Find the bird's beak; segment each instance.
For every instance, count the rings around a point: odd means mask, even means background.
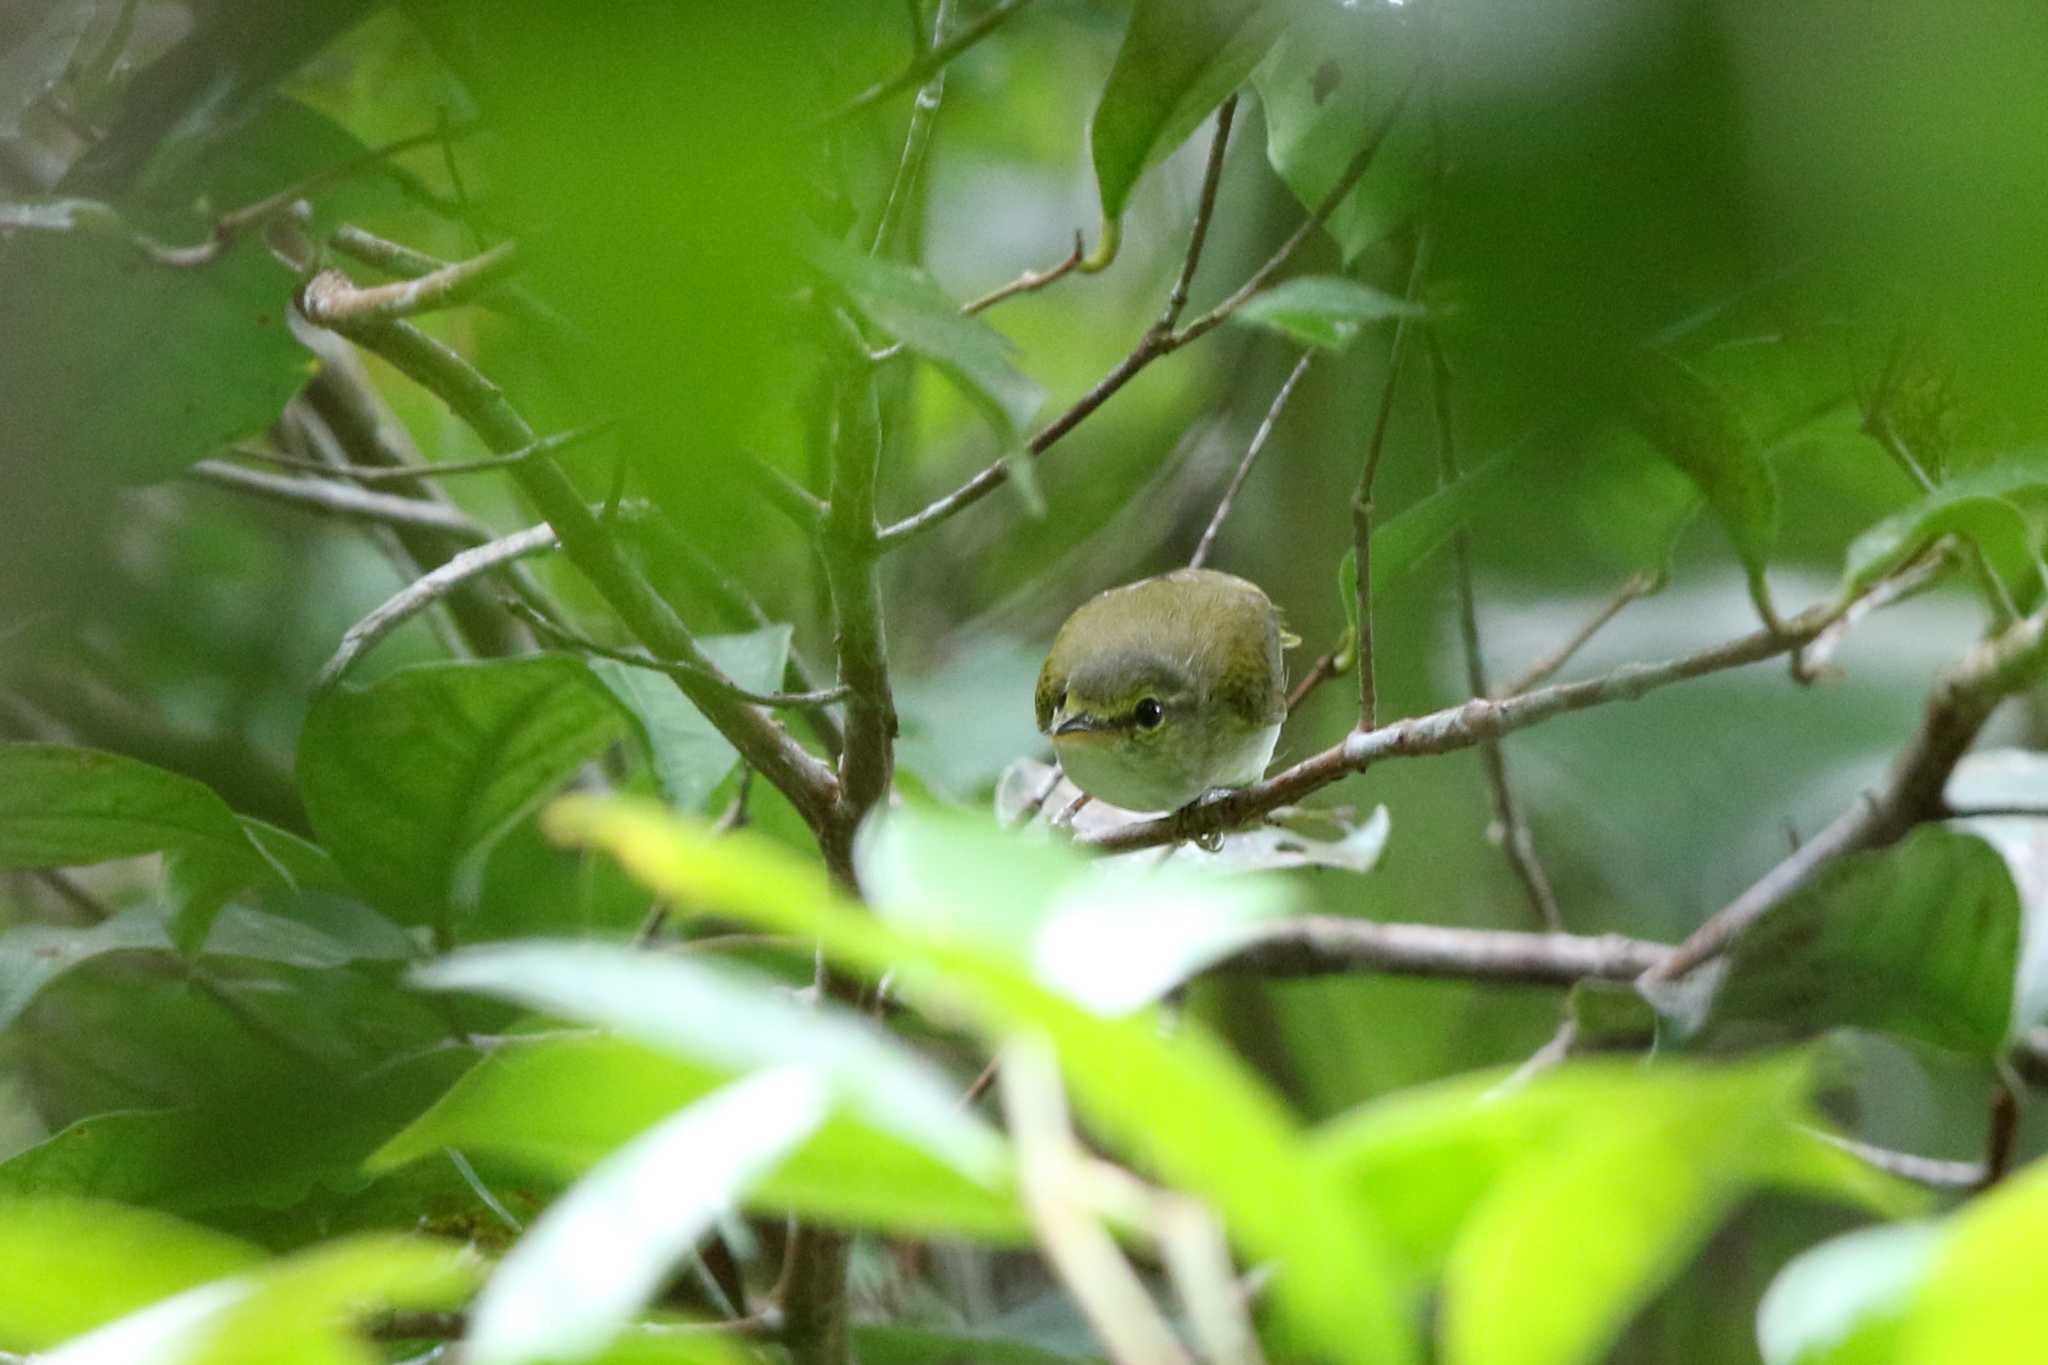
[[[1055,738],[1079,734],[1090,733],[1100,728],[1093,717],[1084,713],[1070,716],[1058,723],[1051,733]]]

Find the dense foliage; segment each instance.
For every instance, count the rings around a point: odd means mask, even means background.
[[[15,0],[0,10],[0,1350],[63,1363],[701,1361],[1748,1362],[1789,1365],[2036,1361],[2048,1336],[2048,1163],[2025,1101],[2048,1080],[2048,716],[2048,326],[2046,33],[2024,2],[1752,5],[1730,0],[984,0],[494,5],[485,0]],[[1258,581],[1298,635],[1282,750],[1265,781],[1151,817],[1075,802],[1032,723],[1032,684],[1055,626],[1092,592],[1196,560]]]

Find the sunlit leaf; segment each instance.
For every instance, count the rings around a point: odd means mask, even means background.
[[[2021,1365],[2039,1358],[2041,1342],[2048,1339],[2048,1297],[2040,1292],[2038,1268],[2048,1261],[2048,1162],[2037,1160],[1964,1208],[1947,1226],[1947,1236],[1935,1253],[1899,1333],[1897,1361],[1920,1365]]]
[[[371,1170],[388,1169],[451,1147],[471,1152],[493,1152],[572,1177],[668,1116],[735,1079],[739,1071],[705,1065],[619,1038],[592,1034],[508,1041],[496,1050],[370,1160]],[[920,1237],[950,1235],[1013,1242],[1026,1234],[1022,1213],[1006,1190],[968,1177],[914,1145],[843,1113],[835,1113],[753,1189],[748,1202],[756,1207]]]
[[[727,1207],[824,1121],[831,1091],[818,1073],[794,1068],[766,1072],[736,1082],[659,1124],[604,1161],[552,1206],[506,1257],[476,1301],[463,1355],[481,1365],[522,1365],[539,1360],[587,1357],[616,1336],[662,1284],[670,1270]]]
[[[1331,351],[1343,351],[1372,323],[1425,313],[1422,307],[1353,280],[1334,276],[1308,276],[1291,279],[1251,297],[1232,317],[1233,322],[1264,327],[1308,345]]]
[[[1758,1308],[1757,1340],[1765,1365],[1883,1365],[1896,1359],[1898,1328],[1920,1282],[1945,1240],[1946,1228],[1935,1223],[1911,1222],[1865,1228],[1826,1241],[1795,1258],[1778,1273]]]
[[[678,808],[697,812],[736,765],[739,754],[666,675],[612,660],[594,659],[588,665],[631,715],[649,749],[658,786],[665,799]],[[787,625],[774,625],[746,635],[703,637],[698,642],[708,657],[738,685],[756,692],[777,691],[782,684],[791,631]]]
[[[257,1249],[236,1239],[150,1210],[112,1203],[54,1196],[0,1197],[0,1344],[11,1350],[38,1350],[92,1329],[175,1293],[248,1267],[261,1259]]]
[[[489,992],[561,1017],[594,1023],[683,1057],[734,1071],[798,1064],[816,1067],[832,1081],[837,1099],[866,1122],[924,1148],[973,1176],[992,1181],[1005,1166],[1001,1142],[981,1121],[959,1109],[957,1089],[941,1072],[863,1019],[842,1011],[805,1008],[773,981],[738,971],[600,944],[529,942],[468,949],[420,969],[418,980],[433,989]]]
[[[1090,125],[1089,136],[1105,225],[1113,225],[1121,215],[1138,177],[1171,154],[1221,102],[1245,82],[1299,6],[1265,0],[1139,0]]]
[[[536,656],[476,663],[426,664],[403,669],[366,687],[337,686],[315,701],[299,745],[298,773],[308,815],[324,846],[369,899],[402,924],[444,923],[471,898],[483,858],[509,827],[555,791],[580,766],[622,735],[626,716],[581,661],[564,657]]]

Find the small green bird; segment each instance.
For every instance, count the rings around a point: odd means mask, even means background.
[[[1277,610],[1262,590],[1244,579],[1211,570],[1180,569],[1103,592],[1079,607],[1060,628],[1039,678],[1035,699],[1038,729],[1050,737],[1065,772],[1082,791],[1113,806],[1142,811],[1178,809],[1211,788],[1241,786],[1259,781],[1271,759],[1286,713],[1281,629]]]

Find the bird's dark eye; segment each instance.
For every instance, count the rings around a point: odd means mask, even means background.
[[[1151,729],[1157,727],[1164,720],[1164,708],[1160,701],[1154,698],[1147,697],[1140,700],[1134,709],[1134,717],[1140,728]]]

